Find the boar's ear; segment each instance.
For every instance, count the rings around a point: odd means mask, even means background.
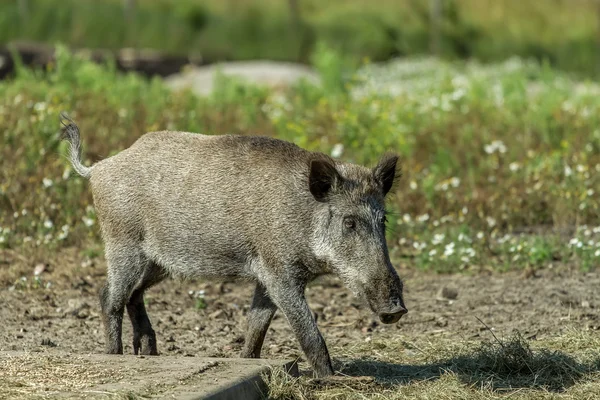
[[[316,200],[322,202],[326,201],[327,197],[331,190],[341,179],[339,173],[335,167],[334,163],[330,160],[324,158],[322,159],[314,159],[310,161],[309,184],[310,191]]]
[[[375,180],[381,184],[384,196],[390,191],[396,179],[400,178],[401,174],[397,168],[398,156],[394,154],[385,154],[381,159],[378,164],[374,169],[373,172]]]

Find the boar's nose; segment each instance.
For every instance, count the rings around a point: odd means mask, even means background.
[[[397,322],[402,316],[408,312],[408,310],[402,306],[397,306],[387,312],[381,313],[380,312],[379,317],[382,323],[387,324],[392,324]]]

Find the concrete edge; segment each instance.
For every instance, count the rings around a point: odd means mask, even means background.
[[[234,382],[227,386],[222,387],[207,395],[197,397],[198,400],[261,400],[266,398],[268,394],[268,389],[267,384],[264,380],[262,374],[270,375],[273,368],[283,368],[286,373],[295,377],[299,376],[297,361],[291,361],[280,367],[271,367],[266,365],[260,370],[258,374],[248,376]]]

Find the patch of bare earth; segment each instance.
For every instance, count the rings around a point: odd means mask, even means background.
[[[565,333],[600,330],[600,272],[585,273],[566,269],[545,271],[533,275],[520,273],[465,275],[440,275],[418,272],[401,266],[398,271],[405,281],[405,302],[410,312],[395,325],[383,325],[333,277],[322,278],[307,289],[307,297],[334,359],[343,365],[349,352],[359,358],[385,356],[386,348],[363,347],[365,354],[350,351],[366,343],[405,343],[478,341],[491,338],[490,329],[499,338],[508,337],[517,329],[525,339],[551,340]],[[114,379],[113,374],[129,373],[116,368],[108,371],[97,365],[83,363],[75,356],[69,359],[53,358],[52,350],[76,354],[103,353],[104,339],[97,293],[104,280],[106,267],[102,259],[86,262],[77,249],[68,249],[46,257],[38,282],[33,284],[33,272],[38,260],[6,250],[1,252],[0,279],[0,351],[27,351],[32,353],[23,362],[1,365],[0,390],[18,396],[21,392],[43,394],[44,390],[59,387],[88,388],[88,377],[96,382]],[[147,309],[157,335],[159,354],[198,357],[237,357],[243,344],[245,320],[253,289],[251,284],[231,282],[221,283],[166,281],[146,292]],[[265,341],[262,357],[278,359],[303,358],[302,353],[284,317],[277,312]],[[125,315],[123,337],[127,352],[131,352],[131,326]],[[198,290],[205,290],[203,303],[195,297]]]

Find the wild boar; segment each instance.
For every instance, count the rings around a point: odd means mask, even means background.
[[[144,134],[130,147],[89,167],[84,166],[81,160],[80,132],[76,124],[62,113],[63,137],[70,143],[70,159],[75,171],[89,180],[105,249],[107,265],[107,281],[100,294],[107,353],[122,354],[122,322],[125,307],[133,326],[133,350],[135,354],[157,355],[156,337],[144,305],[144,291],[168,277],[209,279],[237,278],[254,282],[256,287],[248,318],[248,328],[241,357],[259,358],[265,334],[277,308],[285,315],[317,377],[333,374],[330,356],[304,295],[306,284],[322,274],[335,274],[386,323],[396,323],[407,311],[403,299],[403,285],[390,261],[385,236],[386,213],[384,201],[397,176],[397,155],[385,154],[374,168],[336,161],[321,153],[307,151],[291,143],[267,137],[235,135],[206,135],[183,132],[163,131]]]

